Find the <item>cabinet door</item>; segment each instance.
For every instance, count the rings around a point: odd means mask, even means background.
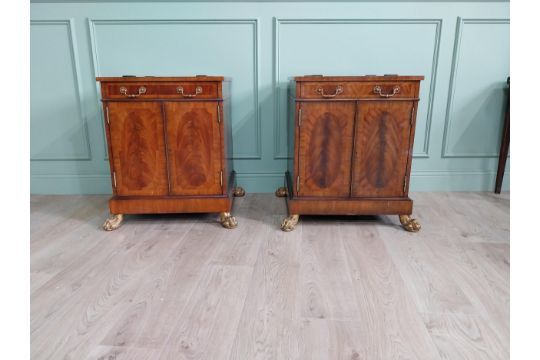
[[[113,165],[116,181],[116,194],[122,196],[166,195],[168,190],[162,112],[160,104],[152,102],[111,102],[107,104],[109,128]]]
[[[348,197],[350,193],[350,179],[354,121],[355,113],[355,102],[336,102],[328,101],[326,102],[305,102],[300,105],[299,121],[298,172],[299,178],[295,179],[297,183],[299,196],[313,196]]]
[[[169,169],[171,190],[171,194],[178,195],[203,195],[222,194],[222,163],[223,155],[222,151],[220,113],[220,109],[217,102],[190,102],[171,102],[165,103],[165,111]]]
[[[352,197],[399,197],[405,195],[404,185],[407,168],[411,130],[412,102],[396,101],[368,101],[359,103],[357,124],[355,134],[352,193]]]

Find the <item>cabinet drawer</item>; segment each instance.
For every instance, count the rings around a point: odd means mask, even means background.
[[[388,82],[383,81],[379,82],[302,82],[300,90],[300,98],[315,99],[335,99],[366,98],[370,99],[377,98],[385,99],[402,98],[414,98],[418,97],[418,86],[417,82]]]
[[[159,92],[161,97],[168,98],[182,98],[191,99],[206,98],[218,98],[218,88],[217,83],[209,82],[182,82],[180,83],[161,83],[159,86]]]
[[[218,84],[213,82],[195,82],[147,83],[135,83],[131,82],[127,83],[118,83],[103,83],[101,89],[103,99],[155,99],[159,98],[172,99],[181,99],[218,98]]]

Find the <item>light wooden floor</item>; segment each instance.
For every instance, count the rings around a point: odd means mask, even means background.
[[[240,226],[234,230],[223,229],[215,220],[216,215],[177,215],[128,217],[121,228],[113,232],[101,231],[100,226],[107,214],[107,198],[102,196],[32,196],[31,204],[31,359],[88,359],[119,360],[159,359],[244,360],[267,359],[373,360],[410,359],[431,360],[454,359],[509,359],[509,193],[499,196],[488,193],[414,193],[415,215],[424,227],[419,234],[403,232],[396,216],[368,217],[303,217],[294,233],[282,233],[278,225],[285,213],[284,201],[269,194],[249,194],[237,201],[234,211]]]

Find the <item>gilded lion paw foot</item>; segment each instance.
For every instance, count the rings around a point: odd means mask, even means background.
[[[412,218],[408,215],[399,215],[399,219],[403,227],[406,231],[413,232],[418,232],[421,228],[421,226],[417,220]]]
[[[297,224],[299,219],[299,215],[290,215],[289,217],[285,218],[282,222],[281,226],[281,230],[285,232],[289,232],[295,229],[296,224]]]
[[[275,195],[278,197],[286,197],[288,195],[286,187],[280,187],[275,191]]]
[[[219,220],[223,227],[230,229],[236,228],[238,224],[237,221],[234,216],[233,216],[228,212],[224,212],[220,213],[220,220]]]
[[[104,223],[103,225],[103,229],[107,231],[111,231],[116,229],[120,227],[122,223],[123,219],[123,214],[113,214],[112,217],[108,218]]]
[[[238,186],[239,187],[234,188],[233,195],[236,197],[241,197],[245,196],[245,190],[243,188]]]

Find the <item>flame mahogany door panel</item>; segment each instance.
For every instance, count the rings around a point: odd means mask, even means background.
[[[220,121],[218,123],[218,102],[190,101],[186,102],[168,102],[164,103],[166,123],[166,131],[171,195],[209,195],[222,194],[222,161],[223,157],[221,139]]]
[[[359,101],[357,125],[355,132],[352,185],[352,197],[398,197],[405,196],[405,179],[407,171],[413,103],[402,101]]]
[[[356,108],[355,102],[342,101],[338,102],[303,102],[300,107],[301,115],[299,121],[298,173],[297,186],[299,196],[342,197],[348,197],[350,193],[351,160],[353,141],[353,132]]]
[[[163,120],[160,103],[151,102],[109,102],[107,106],[113,166],[114,172],[113,177],[116,184],[116,194],[120,196],[155,196],[168,194],[168,184],[165,152]]]

